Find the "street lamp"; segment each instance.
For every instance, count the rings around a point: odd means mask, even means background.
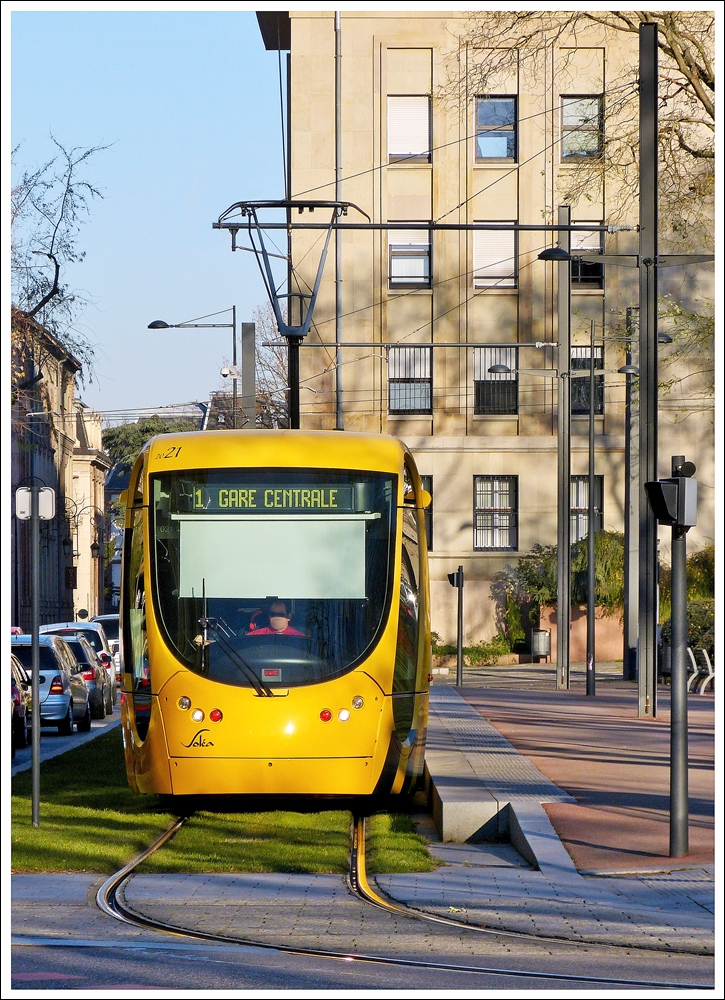
[[[571,208],[567,204],[558,207],[559,245],[542,251],[538,258],[558,265],[558,348],[557,361],[558,373],[557,430],[557,675],[556,688],[570,688],[570,626],[571,610],[570,519],[571,441],[571,393],[568,375],[571,363],[571,267],[570,242]]]
[[[236,307],[232,306],[232,323],[206,323],[198,321],[220,315],[231,310],[229,308],[221,311],[203,316],[193,320],[175,324],[160,320],[155,320],[148,324],[148,329],[157,330],[175,328],[181,329],[218,328],[232,329],[233,344],[232,371],[226,374],[231,374],[233,387],[232,398],[233,429],[237,429],[237,380],[239,376],[237,367]]]
[[[589,441],[587,535],[588,541],[587,620],[586,694],[592,697],[595,693],[595,576],[594,531],[595,517],[594,505],[595,493],[595,457],[594,440],[596,387],[594,363],[594,324],[592,320],[590,338],[590,371],[580,371],[549,369],[517,369],[516,374],[555,378],[559,381],[560,407],[563,386],[570,390],[570,379],[587,377],[589,381]],[[559,642],[563,618],[568,632],[570,615],[570,580],[571,576],[570,549],[570,492],[568,488],[563,498],[560,490],[557,514],[557,534],[560,547],[562,535],[566,537],[565,559],[561,559],[561,547],[557,554],[559,567],[565,564],[566,570],[557,575],[557,651],[566,645],[567,657],[564,668],[557,665],[557,687],[570,687],[569,641]],[[514,370],[504,364],[494,364],[486,370],[492,374],[513,374]],[[560,442],[558,452],[559,466],[569,467],[570,461],[563,462]]]

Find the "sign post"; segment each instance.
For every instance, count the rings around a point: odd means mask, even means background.
[[[686,533],[697,522],[697,482],[693,477],[696,468],[693,462],[685,462],[685,456],[672,456],[672,478],[644,484],[650,505],[659,524],[672,526],[671,656],[670,828],[670,857],[684,857],[689,849],[687,668],[686,658],[687,644],[687,610]]]
[[[34,478],[29,488],[21,487],[16,490],[16,516],[20,519],[31,521],[31,661],[32,667],[31,688],[32,710],[32,758],[32,825],[36,828],[40,826],[40,706],[39,683],[39,605],[40,601],[39,530],[39,520],[52,520],[55,515],[55,491],[48,487],[39,488]]]
[[[457,639],[457,655],[456,678],[456,686],[461,687],[463,683],[463,600],[464,572],[463,567],[459,565],[457,572],[448,574],[448,578],[451,586],[458,589]]]

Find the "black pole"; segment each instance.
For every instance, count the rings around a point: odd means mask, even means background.
[[[571,563],[570,559],[571,423],[571,394],[569,373],[571,366],[571,262],[567,260],[558,264],[558,348],[557,453],[557,664],[556,689],[568,689],[570,684]],[[566,205],[558,207],[558,223],[563,226],[570,226],[572,209]],[[570,234],[568,229],[561,229],[558,236],[560,247],[568,253],[570,248]]]
[[[587,565],[587,650],[586,673],[586,696],[595,696],[595,526],[594,520],[595,512],[595,419],[594,329],[595,325],[593,320],[590,327],[589,423],[588,484],[588,522],[587,545],[588,560]]]
[[[236,322],[236,306],[232,306],[233,317],[232,321],[233,339],[233,380],[232,398],[233,414],[233,427],[236,431],[238,425],[237,418],[237,345]]]
[[[654,22],[647,22],[639,27],[639,110],[640,256],[639,279],[640,306],[639,353],[640,381],[640,429],[639,484],[657,480],[658,391],[657,376],[657,307],[658,197],[658,134],[657,100],[658,92],[658,25]],[[638,712],[640,717],[656,718],[656,630],[658,615],[657,586],[657,522],[643,490],[640,486],[639,505],[639,602],[638,667],[639,671]]]
[[[463,626],[464,622],[463,613],[463,597],[464,575],[463,566],[459,565],[457,572],[458,604],[457,613],[457,654],[456,677],[456,686],[461,687],[463,683]]]
[[[31,655],[32,672],[31,685],[32,709],[31,765],[32,771],[32,825],[36,828],[40,826],[40,728],[39,631],[40,577],[39,552],[39,488],[33,476],[31,482]]]
[[[689,852],[688,765],[688,715],[687,692],[687,625],[686,528],[673,523],[671,546],[671,691],[670,758],[670,857],[682,857]],[[681,465],[684,460],[682,456],[673,457],[673,476],[680,474],[676,464]]]
[[[293,337],[288,337],[288,371],[289,393],[289,409],[290,429],[300,429],[300,408],[299,338]]]
[[[633,405],[633,374],[629,371],[626,375],[625,392],[624,520],[624,593],[623,622],[623,680],[636,681],[637,673],[638,576],[636,565],[638,560],[638,521],[639,515],[636,482],[633,489],[633,478],[636,468],[637,428]],[[625,366],[632,369],[632,341],[635,309],[627,308],[627,348]]]

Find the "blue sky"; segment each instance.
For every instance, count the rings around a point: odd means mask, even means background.
[[[65,274],[70,287],[84,291],[91,302],[80,317],[79,328],[96,346],[96,372],[81,394],[85,402],[100,410],[142,407],[205,399],[220,383],[219,368],[231,354],[231,330],[151,332],[146,327],[155,318],[177,323],[236,305],[238,321],[251,319],[252,309],[266,300],[253,255],[231,252],[228,234],[212,230],[212,222],[235,200],[283,197],[282,155],[277,52],[265,52],[253,10],[186,10],[143,10],[139,4],[75,5],[86,10],[32,10],[45,4],[12,4],[12,137],[5,147],[19,145],[16,168],[33,167],[52,156],[51,132],[65,147],[110,146],[90,159],[86,176],[103,191],[79,237],[87,258]]]

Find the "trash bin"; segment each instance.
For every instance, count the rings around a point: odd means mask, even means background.
[[[549,630],[535,629],[532,632],[532,656],[537,658],[550,657],[551,653],[551,634]]]

